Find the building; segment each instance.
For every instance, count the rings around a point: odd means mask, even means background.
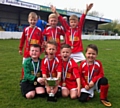
[[[29,12],[33,11],[37,13],[37,14],[41,16],[41,20],[42,19],[46,21],[47,21],[48,16],[51,12],[49,7],[30,3],[16,0],[0,0],[0,26],[3,30],[8,31],[18,31],[18,26],[22,27],[23,28],[28,25],[28,21],[27,20]],[[91,32],[93,32],[98,29],[98,25],[101,24],[106,23],[110,23],[112,20],[104,18],[97,17],[93,16],[88,16],[87,14],[85,22],[85,24],[83,29],[83,33],[87,34]],[[57,10],[62,16],[66,16],[68,17],[73,14],[77,15],[80,19],[81,15],[82,14],[78,13],[64,10],[57,9]]]

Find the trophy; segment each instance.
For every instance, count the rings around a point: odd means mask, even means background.
[[[57,100],[54,93],[52,93],[53,88],[56,86],[56,82],[58,81],[58,78],[50,77],[46,79],[47,83],[47,85],[49,85],[51,89],[51,92],[50,92],[47,100],[50,101],[56,102]]]

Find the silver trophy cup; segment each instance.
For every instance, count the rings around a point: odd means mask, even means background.
[[[47,101],[57,102],[57,99],[55,95],[52,91],[55,86],[56,86],[56,81],[57,83],[58,79],[53,77],[50,77],[46,79],[47,83],[47,85],[49,85],[51,89],[51,93],[50,91],[48,98],[47,99]]]

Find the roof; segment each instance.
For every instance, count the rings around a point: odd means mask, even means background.
[[[30,9],[34,10],[47,12],[51,12],[50,7],[40,5],[26,2],[17,0],[0,0],[0,4],[8,5],[18,7]],[[113,21],[110,19],[104,18],[93,16],[91,16],[87,15],[86,18],[88,20],[96,21],[100,23],[109,23]],[[63,15],[68,16],[75,14],[76,15],[79,17],[81,17],[82,14],[77,12],[67,11],[68,10],[57,9],[58,12]]]

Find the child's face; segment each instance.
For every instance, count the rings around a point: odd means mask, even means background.
[[[55,45],[49,44],[47,44],[46,49],[46,53],[47,51],[48,58],[54,58],[55,54],[57,50]]]
[[[76,20],[71,20],[69,21],[70,25],[71,28],[76,28],[78,24],[78,21]]]
[[[31,17],[28,18],[28,21],[31,27],[35,27],[35,26],[37,22],[37,16],[33,18]]]
[[[69,58],[71,54],[71,49],[69,48],[64,48],[62,49],[61,50],[61,56],[63,61],[68,61]]]
[[[88,48],[86,54],[85,53],[87,61],[90,62],[94,62],[94,60],[95,60],[97,56],[97,52],[91,48]]]
[[[48,23],[49,23],[51,27],[56,27],[58,23],[58,19],[56,18],[49,18]]]
[[[36,59],[38,59],[40,55],[40,49],[37,47],[35,47],[31,46],[30,49],[30,54],[31,58]]]

